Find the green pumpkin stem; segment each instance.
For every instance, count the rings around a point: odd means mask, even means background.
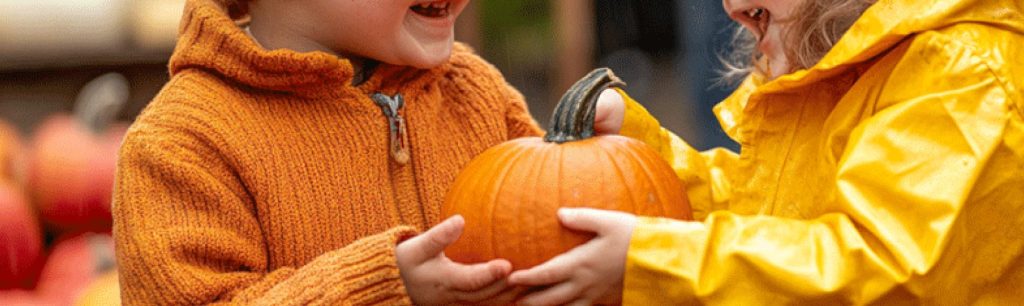
[[[598,98],[605,89],[612,87],[622,87],[626,85],[608,68],[598,68],[588,74],[573,85],[561,98],[551,118],[547,132],[544,138],[545,142],[562,143],[582,140],[594,136],[594,123],[596,112],[596,106]]]

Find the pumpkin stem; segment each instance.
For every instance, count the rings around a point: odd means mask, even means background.
[[[562,96],[551,118],[547,132],[544,138],[545,142],[562,143],[582,140],[594,136],[594,121],[596,113],[596,106],[598,98],[605,89],[612,87],[622,87],[626,85],[608,68],[597,68],[578,81]]]

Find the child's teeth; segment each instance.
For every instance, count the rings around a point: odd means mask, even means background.
[[[442,16],[446,14],[447,10],[450,6],[450,1],[435,1],[433,2],[427,2],[423,3],[415,4],[412,8],[421,14]]]

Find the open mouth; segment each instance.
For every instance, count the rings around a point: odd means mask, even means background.
[[[410,8],[413,12],[419,15],[430,18],[441,18],[449,16],[450,1],[444,0],[446,1],[438,1],[419,3],[412,6]]]
[[[768,29],[771,19],[770,13],[767,9],[763,8],[754,8],[744,11],[743,14],[748,20],[757,30],[755,34],[759,40],[763,39]]]

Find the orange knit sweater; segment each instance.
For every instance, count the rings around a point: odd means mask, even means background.
[[[393,254],[396,243],[439,221],[440,207],[447,189],[461,167],[486,148],[512,138],[540,134],[519,93],[511,89],[495,69],[460,44],[447,64],[428,71],[382,64],[369,80],[357,86],[352,86],[353,69],[348,61],[320,52],[265,51],[241,31],[214,0],[188,0],[178,45],[170,63],[172,79],[136,120],[121,149],[114,203],[114,230],[124,303],[131,305],[204,304],[212,303],[282,305],[297,304],[409,304]],[[397,163],[389,156],[389,122],[369,96],[378,92],[406,97],[401,114],[406,120],[412,159],[405,165]]]

